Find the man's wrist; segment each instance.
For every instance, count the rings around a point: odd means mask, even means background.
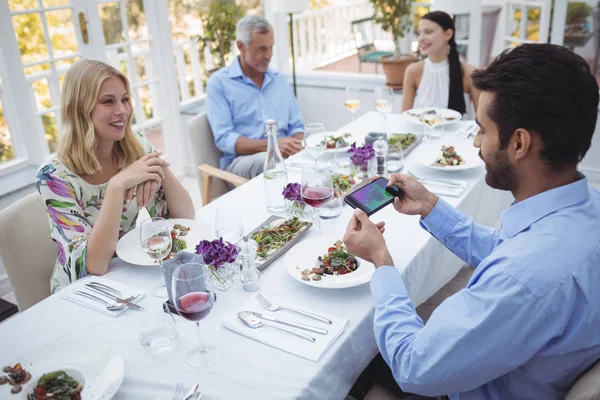
[[[436,206],[438,201],[439,201],[439,197],[436,195],[430,192],[428,198],[425,202],[423,208],[421,212],[421,216],[422,218],[426,218]]]
[[[394,263],[392,258],[388,250],[386,249],[383,253],[376,255],[373,259],[373,263],[376,269],[382,266],[394,266]]]

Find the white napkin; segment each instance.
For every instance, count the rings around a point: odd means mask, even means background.
[[[466,181],[454,181],[452,182],[459,183],[465,183],[460,187],[454,187],[439,185],[433,183],[426,182],[422,184],[430,191],[438,195],[445,196],[456,197],[460,197],[469,187]]]
[[[59,293],[61,297],[65,299],[110,316],[117,317],[129,309],[129,306],[117,311],[111,311],[107,310],[105,305],[98,301],[73,293],[76,291],[83,291],[103,299],[112,304],[116,303],[116,301],[111,300],[106,297],[88,289],[85,284],[93,281],[98,282],[120,291],[125,298],[140,295],[132,303],[138,304],[145,296],[144,292],[121,283],[97,276],[89,275],[62,289]]]
[[[285,310],[280,310],[276,312],[270,312],[260,305],[253,296],[236,312],[225,315],[223,319],[223,326],[235,332],[272,347],[314,362],[318,361],[320,357],[329,347],[345,330],[349,324],[348,320],[326,314],[318,310],[311,310],[284,302],[276,303],[315,313],[331,320],[334,324],[328,325],[315,319]],[[311,342],[291,334],[266,326],[255,329],[249,327],[236,316],[238,311],[253,311],[278,317],[278,318],[326,329],[328,330],[328,335],[323,335],[273,322],[266,322],[284,328],[307,334],[315,338],[317,342]],[[277,300],[268,296],[269,301]]]

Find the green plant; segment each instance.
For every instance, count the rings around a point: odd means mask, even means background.
[[[391,33],[394,39],[395,51],[395,56],[399,58],[400,54],[399,39],[404,37],[404,36],[410,29],[412,24],[410,18],[412,4],[414,0],[370,0],[373,6],[375,12],[373,18],[375,22],[381,25],[382,29]]]
[[[231,50],[231,43],[235,38],[237,21],[245,15],[243,8],[234,3],[213,1],[210,5],[207,13],[203,13],[200,17],[204,28],[204,36],[199,39],[203,46],[208,46],[212,53],[217,55],[216,65],[223,68],[226,64],[226,56],[230,54]]]
[[[567,6],[567,10],[566,23],[568,25],[581,23],[585,23],[585,21],[591,14],[592,7],[584,2],[569,2]]]

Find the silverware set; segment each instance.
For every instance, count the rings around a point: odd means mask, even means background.
[[[184,394],[184,385],[182,382],[178,382],[176,386],[175,391],[173,395],[172,400],[198,400],[201,398],[201,394],[198,389],[200,384],[195,384],[188,392]]]
[[[479,126],[477,123],[473,122],[473,124],[468,126],[467,128],[457,134],[460,136],[468,139],[476,136],[479,130]]]
[[[439,178],[432,178],[422,177],[415,175],[412,171],[407,171],[408,175],[412,176],[416,180],[424,185],[429,185],[440,186],[449,188],[454,189],[463,189],[467,186],[464,184],[459,182],[455,182],[451,180],[447,180]]]
[[[85,284],[87,289],[95,293],[95,294],[79,290],[72,292],[75,294],[84,297],[92,299],[105,305],[107,310],[112,311],[118,311],[127,307],[138,311],[143,310],[143,307],[132,302],[140,296],[130,296],[126,298],[121,291],[118,290],[99,282],[93,281]],[[105,298],[117,303],[112,303],[104,299]]]
[[[315,338],[309,335],[279,326],[277,325],[283,325],[292,327],[323,335],[328,335],[328,330],[323,328],[279,318],[272,315],[251,311],[242,311],[238,313],[238,318],[244,322],[249,328],[256,329],[266,326],[286,332],[315,343]],[[274,312],[281,310],[287,310],[329,325],[333,324],[331,320],[327,318],[307,311],[274,304],[270,302],[263,296],[259,293],[255,298],[263,307],[269,311]]]

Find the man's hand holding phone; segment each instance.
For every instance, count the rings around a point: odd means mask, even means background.
[[[396,197],[393,202],[394,208],[400,213],[410,215],[419,215],[424,218],[428,216],[439,200],[439,197],[428,190],[420,183],[410,176],[401,174],[392,174],[388,182],[388,186],[394,186],[402,190],[404,194],[401,198]]]

